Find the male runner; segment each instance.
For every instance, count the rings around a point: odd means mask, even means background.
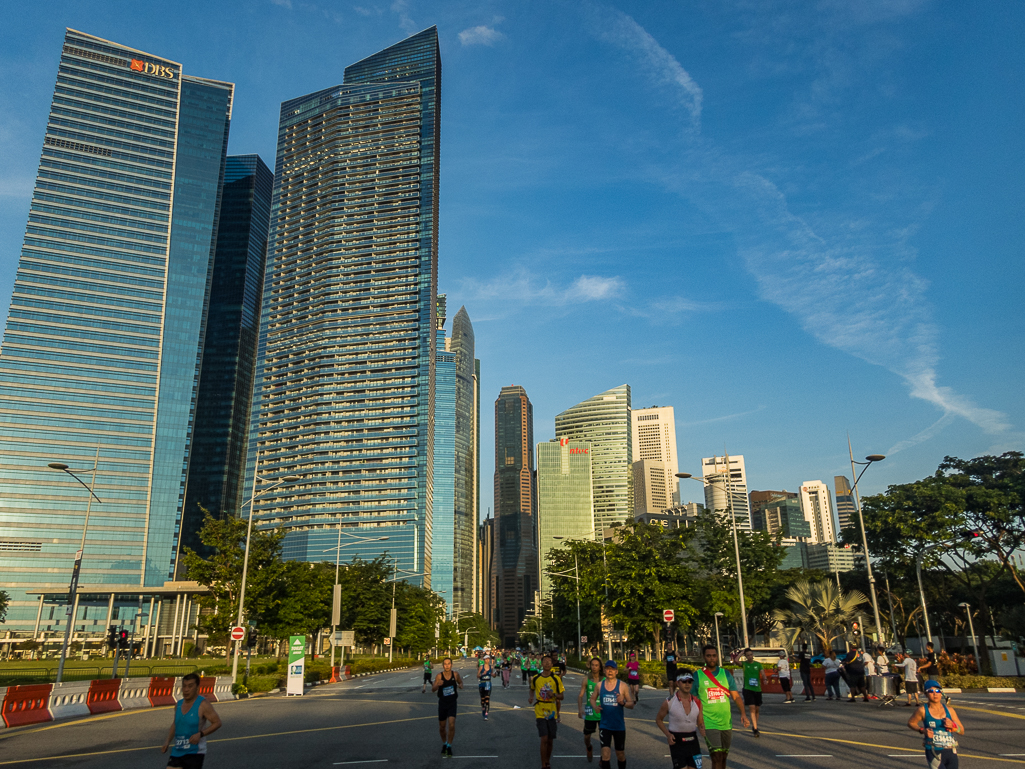
[[[781,688],[785,695],[785,699],[784,704],[793,704],[791,669],[787,654],[783,649],[779,653],[779,659],[776,664],[777,672]]]
[[[943,694],[939,683],[935,680],[927,680],[925,684],[925,691],[928,702],[925,706],[919,706],[909,720],[908,727],[923,734],[926,759],[929,769],[958,769],[957,743],[954,734],[964,734],[964,726],[953,708],[943,703]]]
[[[670,696],[674,693],[676,685],[677,671],[677,658],[676,651],[667,640],[665,660],[666,664],[666,670],[667,684]]]
[[[587,761],[593,762],[593,748],[591,742],[591,736],[597,729],[600,719],[600,708],[592,705],[592,694],[601,683],[603,679],[601,658],[592,657],[589,662],[588,672],[583,681],[578,696],[578,717],[584,720],[583,732]]]
[[[439,700],[438,712],[439,722],[439,730],[443,743],[441,754],[449,757],[453,755],[451,742],[454,738],[458,695],[457,689],[463,689],[463,681],[460,674],[452,670],[452,658],[446,657],[443,661],[443,671],[437,675],[432,685],[432,691],[437,692]]]
[[[758,716],[762,702],[762,684],[768,681],[761,663],[754,660],[753,651],[747,647],[744,651],[745,658],[742,664],[744,685],[743,686],[743,699],[745,704],[749,709],[753,735],[757,738],[760,734],[758,728]]]
[[[933,678],[939,674],[934,646],[933,642],[927,642],[925,658],[918,664],[918,673],[925,678]]]
[[[207,747],[206,737],[220,728],[222,724],[220,719],[213,707],[203,696],[197,696],[201,678],[194,672],[183,676],[181,685],[182,699],[175,705],[173,720],[167,736],[161,748],[161,753],[165,753],[171,745],[171,755],[167,766],[183,769],[202,769]]]
[[[427,684],[432,682],[432,662],[429,656],[424,659],[423,666],[423,678],[422,693],[425,693]]]
[[[599,733],[601,746],[601,756],[600,765],[601,769],[611,769],[611,752],[614,744],[618,769],[626,769],[625,744],[625,708],[633,709],[634,704],[627,686],[618,679],[618,665],[613,659],[605,662],[605,678],[592,694],[592,707],[600,707]]]
[[[732,740],[732,715],[730,703],[731,698],[740,709],[742,726],[746,728],[750,723],[747,716],[744,702],[736,687],[735,679],[729,671],[719,665],[719,655],[715,645],[707,644],[703,648],[704,668],[695,672],[695,687],[697,695],[701,702],[706,732],[706,740],[713,769],[725,769]]]
[[[557,734],[560,706],[561,701],[564,697],[564,685],[560,678],[552,672],[552,658],[546,654],[541,661],[541,671],[532,677],[527,703],[534,705],[536,725],[540,739],[540,749],[542,769],[550,769],[552,752]]]
[[[528,674],[530,667],[530,660],[528,654],[521,653],[520,660],[520,665],[522,677],[522,682],[525,686],[528,681]]]
[[[686,767],[701,769],[702,763],[698,732],[707,737],[701,710],[701,701],[692,695],[693,676],[691,672],[678,673],[676,692],[665,700],[660,707],[655,720],[658,727],[666,736],[674,769],[682,769]],[[668,725],[664,722],[668,716]]]

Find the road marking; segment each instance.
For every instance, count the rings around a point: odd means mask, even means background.
[[[336,762],[332,765],[347,765],[358,764],[375,763],[388,762],[388,759],[374,759],[370,760],[360,760],[354,761]]]
[[[1006,717],[1021,719],[1025,720],[1025,715],[1014,714],[981,708],[977,708],[964,706],[958,706],[963,709],[968,710]]]
[[[499,757],[496,755],[472,755],[468,756],[464,755],[455,756],[451,755],[447,758],[483,758],[494,759]]]
[[[908,753],[903,753],[901,754],[888,754],[888,757],[907,758],[919,758],[921,754],[917,753],[910,754]]]
[[[800,758],[819,757],[834,757],[830,754],[777,754],[776,757]]]
[[[789,737],[803,739],[818,740],[843,744],[854,745],[884,749],[888,749],[909,750],[895,746],[891,746],[847,740],[842,739],[790,733],[772,732],[761,730],[761,734]],[[1025,761],[1021,761],[1010,758],[1002,758],[990,756],[983,756],[959,752],[958,755],[965,758],[1022,764],[1025,764]],[[898,755],[905,756],[913,756],[922,757],[920,753],[906,753]]]

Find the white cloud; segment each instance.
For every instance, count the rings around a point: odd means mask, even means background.
[[[458,36],[462,46],[479,45],[492,46],[505,37],[502,33],[491,27],[483,25],[479,25],[459,32]]]
[[[624,293],[625,285],[621,278],[581,275],[568,285],[560,286],[551,281],[532,274],[523,268],[515,272],[486,281],[466,279],[462,282],[461,294],[478,300],[499,301],[524,305],[562,306],[589,302],[616,299]]]
[[[399,15],[399,25],[401,29],[408,33],[412,33],[416,31],[416,25],[409,14],[410,0],[394,0],[391,6],[391,10],[395,13]]]
[[[272,4],[289,9],[292,9],[293,7],[291,0],[271,0]]]
[[[27,198],[31,197],[34,185],[34,179],[26,177],[16,178],[0,178],[0,197],[23,198]]]

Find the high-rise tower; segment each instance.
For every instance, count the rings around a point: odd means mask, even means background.
[[[835,544],[837,539],[834,518],[829,490],[825,484],[819,480],[803,482],[800,488],[800,503],[805,519],[811,524],[812,542],[820,544]]]
[[[562,439],[537,444],[537,474],[539,562],[541,591],[546,594],[552,585],[546,571],[548,567],[547,556],[550,550],[564,546],[567,540],[595,540],[590,448],[587,443]]]
[[[62,604],[83,533],[88,496],[73,478],[46,467],[51,461],[84,470],[98,457],[95,491],[81,565],[80,585],[160,586],[174,574],[196,402],[234,85],[185,75],[181,63],[68,29],[65,38],[0,359],[0,521],[5,529],[0,550],[0,581],[12,597],[5,628],[30,631],[52,597]],[[93,611],[84,588],[78,613]],[[56,630],[52,617],[39,630]]]
[[[835,503],[837,518],[837,531],[839,535],[846,528],[856,522],[856,510],[853,493],[849,479],[845,476],[834,476]]]
[[[261,323],[254,414],[255,439],[248,462],[247,486],[256,478],[258,526],[285,529],[284,555],[294,559],[323,560],[344,532],[345,556],[369,558],[386,552],[397,561],[398,575],[418,584],[430,584],[432,528],[433,402],[436,346],[437,244],[441,61],[436,27],[432,27],[346,68],[343,84],[284,102],[281,107],[269,254]],[[270,490],[270,481],[285,474],[300,474],[303,480]],[[387,542],[359,542],[387,535]]]
[[[454,499],[452,610],[460,612],[474,612],[478,521],[479,515],[477,499],[477,470],[479,463],[479,447],[477,433],[479,414],[477,408],[475,343],[473,327],[465,307],[461,307],[453,319],[448,348],[454,359],[455,376]]]
[[[704,492],[706,510],[731,510],[736,519],[738,528],[751,530],[752,526],[750,511],[744,457],[740,455],[729,455],[721,457],[702,458],[702,474],[705,480]]]
[[[523,387],[514,385],[502,388],[495,404],[495,523],[494,564],[492,568],[493,593],[495,597],[493,619],[505,647],[515,646],[517,634],[525,617],[534,606],[534,592],[538,589],[537,532],[535,523],[536,501],[533,448],[533,421],[532,406]]]
[[[590,447],[595,527],[596,536],[601,536],[604,528],[632,520],[634,508],[633,495],[631,416],[630,386],[625,384],[592,397],[558,414],[555,419],[555,437],[588,443]]]
[[[635,468],[635,512],[660,512],[673,504],[675,491],[680,483],[675,476],[679,471],[674,412],[673,407],[654,407],[631,410],[632,462],[649,461],[647,465]],[[645,485],[639,494],[636,485],[638,479],[642,479]],[[644,507],[643,511],[638,499],[643,496]]]

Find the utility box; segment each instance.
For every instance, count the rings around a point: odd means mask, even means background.
[[[1022,675],[1025,670],[1025,661],[1020,660],[1016,655],[1013,649],[996,649],[990,651],[991,656],[993,673],[997,676],[1015,676]]]

